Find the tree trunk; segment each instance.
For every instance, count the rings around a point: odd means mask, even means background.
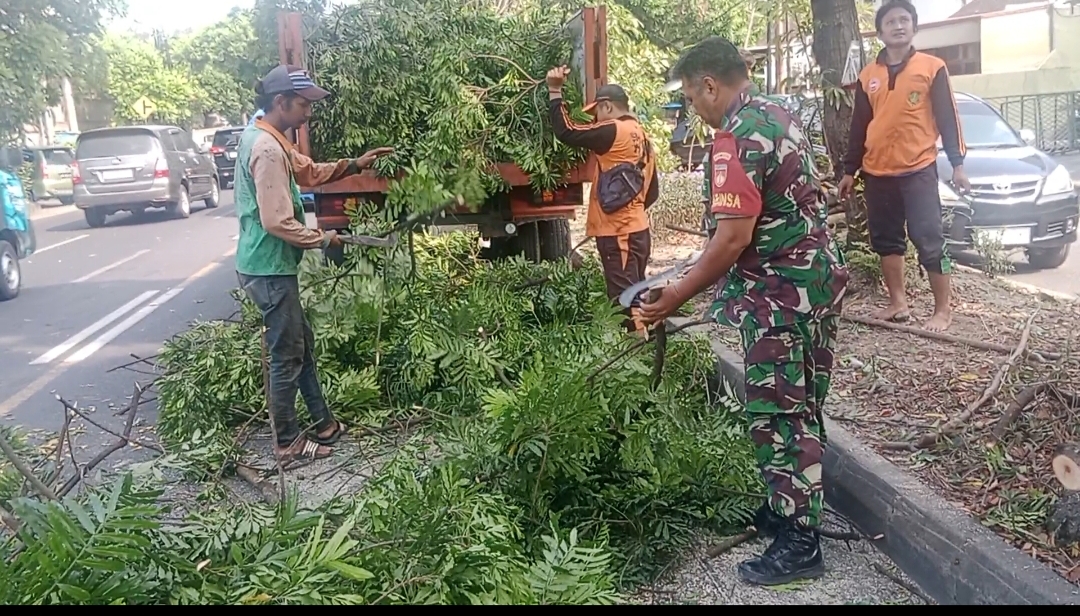
[[[822,99],[824,103],[823,126],[825,139],[832,167],[830,178],[837,181],[843,173],[842,160],[847,148],[852,111],[850,94],[843,90],[842,79],[849,49],[853,41],[860,40],[855,0],[811,0],[811,9],[813,21],[813,52],[814,58],[821,71],[822,87]],[[845,206],[848,234],[847,241],[849,245],[853,243],[866,243],[865,205],[860,193]]]

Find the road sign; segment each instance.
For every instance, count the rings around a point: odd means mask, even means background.
[[[144,121],[152,115],[157,109],[155,103],[145,96],[142,96],[132,104],[132,110]]]

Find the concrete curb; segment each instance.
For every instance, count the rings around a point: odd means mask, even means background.
[[[1038,296],[1043,299],[1061,301],[1071,303],[1080,302],[1080,296],[1052,290],[1034,285],[1001,277],[997,277],[996,280],[1011,288],[1021,292],[1032,294]],[[986,276],[984,271],[975,268],[958,264],[953,264],[957,270]]]
[[[848,518],[867,536],[883,538],[874,544],[938,603],[948,605],[1080,605],[1080,588],[1071,584],[1048,567],[1016,549],[865,445],[841,427],[827,420],[828,445],[823,469],[827,500],[835,509]],[[743,359],[717,341],[713,341],[721,375],[733,388],[742,401],[745,397]]]

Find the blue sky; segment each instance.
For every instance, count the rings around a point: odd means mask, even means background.
[[[247,8],[253,6],[253,0],[185,0],[162,2],[158,0],[128,0],[127,16],[110,24],[109,29],[122,30],[134,29],[144,31],[159,29],[169,33],[205,27],[225,17],[231,9],[237,6]]]

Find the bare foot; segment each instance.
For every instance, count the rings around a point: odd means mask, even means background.
[[[936,313],[922,326],[925,330],[933,332],[944,332],[951,326],[952,320],[951,312],[942,312],[940,313]]]
[[[871,318],[883,321],[904,322],[910,318],[910,313],[907,305],[893,305],[891,304],[887,307],[871,314]]]

